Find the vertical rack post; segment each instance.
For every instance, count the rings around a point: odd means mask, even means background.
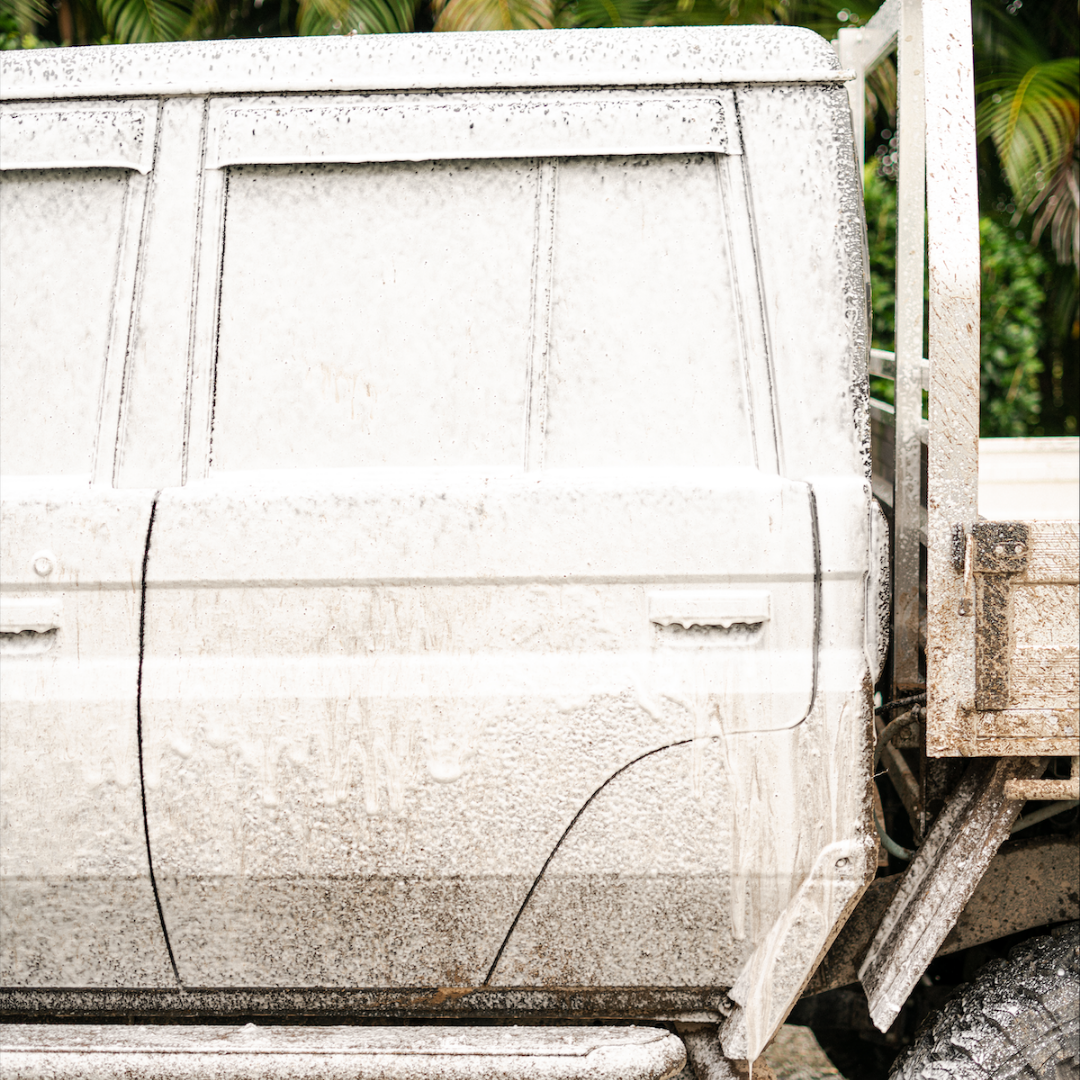
[[[964,713],[974,706],[975,622],[965,601],[963,564],[953,557],[958,538],[968,535],[977,518],[980,347],[980,260],[970,0],[931,0],[923,7],[926,102],[926,157],[930,307],[930,385],[928,507],[928,689],[927,754],[943,757],[961,752],[956,740],[966,727]]]
[[[866,73],[884,58],[895,45],[899,24],[901,0],[886,0],[865,26],[840,28],[835,44],[842,66],[854,70],[855,77],[847,86],[853,122],[854,138],[860,173],[865,162],[865,97]]]
[[[894,691],[899,697],[922,688],[923,679],[919,671],[920,635],[920,546],[925,540],[922,529],[922,444],[925,433],[922,411],[922,396],[925,170],[926,122],[924,88],[922,0],[901,0],[897,52],[899,169],[896,262],[896,298],[895,465],[893,591]]]
[[[893,696],[904,696],[924,687],[919,655],[923,644],[920,571],[922,546],[926,543],[922,455],[927,438],[927,423],[923,420],[922,393],[927,387],[926,363],[923,359],[925,243],[925,97],[922,14],[922,0],[887,0],[863,28],[840,29],[837,42],[841,63],[854,69],[856,77],[849,86],[857,146],[862,151],[866,73],[894,48],[897,52],[899,168],[898,182],[896,314],[896,354],[871,351],[871,372],[895,380],[894,406],[872,401],[880,417],[893,425],[892,461],[883,462],[893,489],[887,496],[893,511]]]

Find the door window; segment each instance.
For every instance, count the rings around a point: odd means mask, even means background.
[[[734,310],[732,281],[715,155],[670,155],[661,157],[577,158],[559,162],[554,240],[553,301],[545,462],[551,466],[754,465],[741,389],[740,346]]]
[[[536,165],[509,161],[234,167],[229,177],[212,461],[213,470],[315,466],[514,465],[519,461],[525,397],[524,362],[530,306]]]
[[[530,428],[546,445],[531,461],[556,467],[753,465],[753,450],[743,396],[741,345],[716,154],[297,165],[243,165],[230,167],[227,188],[211,469],[420,466],[522,467]]]
[[[91,471],[115,289],[128,172],[122,169],[77,169],[5,170],[0,179],[0,316],[0,378],[5,392],[0,396],[0,462],[5,475],[80,474]]]

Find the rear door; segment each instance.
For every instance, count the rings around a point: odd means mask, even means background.
[[[186,985],[465,986],[484,982],[537,875],[580,810],[614,776],[644,757],[682,746],[671,800],[692,798],[706,838],[723,796],[705,751],[731,735],[792,729],[813,702],[816,628],[814,513],[809,486],[780,478],[747,203],[729,92],[608,93],[215,101],[206,163],[219,229],[214,351],[204,441],[192,440],[188,485],[160,493],[148,558],[143,702],[148,818],[163,912]],[[730,873],[727,824],[697,854],[715,899]]]

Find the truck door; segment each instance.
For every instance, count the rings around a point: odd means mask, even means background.
[[[152,500],[150,492],[116,492],[110,487],[125,342],[124,312],[130,309],[135,247],[132,236],[144,187],[142,142],[153,140],[152,117],[138,102],[119,109],[109,105],[5,107],[0,240],[0,466],[3,474],[0,531],[0,651],[4,679],[0,699],[0,784],[4,796],[0,842],[0,982],[7,986],[154,986],[173,981],[150,881],[141,797],[136,710],[142,565]]]
[[[438,158],[438,129],[413,99],[220,103],[208,166],[221,175],[220,286],[210,432],[198,480],[159,493],[148,559],[143,708],[148,820],[163,911],[182,980],[190,985],[461,986],[482,984],[543,865],[589,798],[634,761],[681,747],[665,788],[698,832],[701,917],[727,922],[731,838],[724,803],[725,738],[795,728],[814,698],[817,576],[811,487],[779,477],[748,227],[730,98],[716,92],[664,96],[503,94],[438,99],[472,158]],[[654,837],[655,900],[668,879],[668,839]],[[613,115],[625,153],[612,154],[601,136]]]

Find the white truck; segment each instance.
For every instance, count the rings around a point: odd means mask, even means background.
[[[889,2],[871,26],[831,45],[805,29],[745,27],[290,39],[6,53],[0,60],[2,400],[2,828],[0,832],[0,1004],[4,1075],[455,1076],[720,1077],[755,1063],[802,996],[863,980],[875,1023],[887,1029],[937,951],[1076,919],[1076,831],[997,855],[1026,799],[1077,799],[1077,523],[980,523],[977,512],[978,265],[969,34],[960,4],[917,1]],[[871,357],[865,231],[851,104],[861,108],[860,76],[900,39],[901,100],[903,112],[898,355]],[[1076,927],[1026,946],[1061,1001],[1038,1037],[1047,1062],[1076,1060]],[[920,843],[907,871],[878,877],[884,845],[905,860],[873,782],[882,755]],[[868,366],[897,379],[894,454],[872,458]],[[978,916],[980,880],[1031,872],[1043,865],[1039,896]],[[932,355],[922,361],[921,150],[926,132]],[[929,441],[929,508],[921,510],[919,455]],[[1073,757],[1072,778],[1042,779],[1050,761]]]

